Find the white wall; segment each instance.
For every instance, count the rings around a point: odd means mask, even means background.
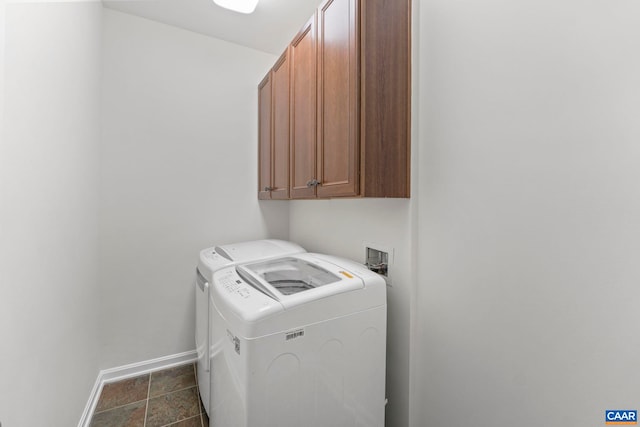
[[[640,166],[640,2],[616,0],[606,2],[533,0],[516,1],[426,0],[419,3],[420,128],[419,215],[419,252],[414,353],[412,357],[412,426],[602,426],[605,409],[637,409],[640,404],[640,342],[637,335],[640,322]]]
[[[364,242],[375,244],[394,249],[394,262],[388,271],[393,285],[387,288],[388,310],[387,393],[389,402],[387,406],[387,426],[399,427],[408,425],[409,395],[410,296],[413,283],[412,264],[412,230],[413,226],[412,201],[408,199],[353,199],[349,200],[330,200],[290,201],[290,239],[300,244],[309,251],[334,254],[365,263]]]
[[[199,250],[212,245],[266,237],[288,238],[288,208],[286,203],[257,202],[257,85],[276,58],[271,55],[136,17],[104,9],[104,130],[101,157],[101,222],[100,229],[102,354],[101,367],[108,368],[194,349],[194,272]]]
[[[604,409],[638,407],[640,346],[637,339],[640,265],[640,144],[640,56],[640,5],[629,0],[598,2],[427,0],[413,2],[416,15],[414,107],[414,193],[411,200],[351,200],[263,202],[256,201],[256,85],[276,57],[113,11],[102,12],[99,4],[71,3],[0,4],[0,236],[0,422],[9,427],[42,418],[55,427],[76,424],[98,370],[193,349],[193,268],[198,250],[210,244],[269,236],[289,238],[314,251],[330,252],[362,261],[364,240],[394,247],[393,287],[389,289],[388,426],[432,427],[465,425],[538,427],[601,425]],[[101,116],[104,120],[102,147],[98,146]],[[101,55],[101,23],[105,36]]]
[[[101,3],[6,3],[0,3],[0,66],[4,90],[0,92],[3,109],[0,158],[0,422],[7,427],[32,425],[69,426],[77,424],[96,377],[98,368],[97,291],[97,157],[100,134],[100,77]]]

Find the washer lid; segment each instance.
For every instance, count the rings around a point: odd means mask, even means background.
[[[307,253],[294,256],[274,259],[237,266],[237,271],[243,279],[255,288],[279,302],[286,308],[344,292],[361,289],[365,286],[360,278],[338,266],[312,256]]]
[[[273,239],[267,240],[260,240],[236,243],[232,244],[217,246],[214,249],[218,254],[230,261],[242,262],[243,261],[247,262],[252,260],[263,259],[267,257],[280,256],[306,251],[300,246],[291,242]]]
[[[305,251],[301,246],[291,242],[273,239],[261,240],[235,243],[208,248],[201,251],[198,266],[198,270],[208,281],[212,281],[212,276],[214,272],[224,267],[234,265],[241,262],[249,262],[264,259],[284,256]]]

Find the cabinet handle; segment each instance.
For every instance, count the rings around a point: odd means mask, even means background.
[[[272,191],[276,188],[273,187],[270,187],[266,186],[265,188],[264,186],[264,191],[269,192],[267,191]]]
[[[309,187],[314,187],[319,185],[321,183],[316,179],[314,178],[306,183],[306,186]]]

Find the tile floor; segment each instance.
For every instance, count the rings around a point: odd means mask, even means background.
[[[90,427],[209,427],[209,420],[200,402],[195,369],[195,364],[188,364],[104,385],[90,425]]]

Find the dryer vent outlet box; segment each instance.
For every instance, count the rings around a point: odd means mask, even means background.
[[[380,249],[367,246],[365,247],[366,253],[366,260],[365,264],[370,270],[388,278],[389,255],[389,251],[384,251]]]

